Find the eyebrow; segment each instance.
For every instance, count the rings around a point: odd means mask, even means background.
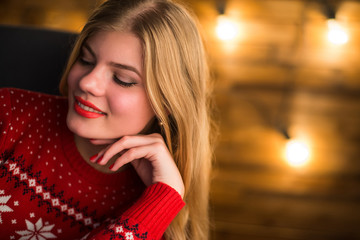
[[[114,67],[127,70],[131,71],[135,73],[141,78],[142,78],[140,73],[135,67],[123,64],[112,62],[109,63],[109,64]],[[83,47],[87,49],[93,57],[96,57],[96,55],[89,45],[86,42],[85,44],[84,42]]]
[[[86,42],[85,44],[84,42],[83,47],[87,49],[94,58],[96,56],[92,49],[91,48]]]
[[[140,73],[136,68],[131,66],[118,63],[110,62],[110,65],[114,67],[127,70],[131,71],[135,73],[141,78],[141,74]]]

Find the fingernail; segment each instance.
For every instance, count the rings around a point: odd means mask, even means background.
[[[97,160],[98,154],[96,154],[92,156],[91,155],[90,160],[91,162],[95,162],[96,158]]]
[[[96,163],[100,163],[103,158],[104,155],[100,156],[97,160]]]
[[[113,168],[115,164],[113,164],[108,168],[113,171]]]

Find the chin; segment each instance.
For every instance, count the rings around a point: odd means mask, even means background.
[[[87,139],[91,140],[90,142],[96,145],[103,144],[112,143],[116,139],[121,138],[119,137],[115,137],[105,133],[104,131],[100,132],[92,131],[90,130],[95,128],[83,127],[78,126],[83,124],[75,124],[74,121],[67,121],[67,125],[70,131],[77,136],[84,139]]]
[[[72,114],[68,114],[67,121],[67,126],[70,131],[76,135],[83,138],[91,138],[91,132],[89,132],[89,129],[85,127],[85,128],[81,126],[84,124],[79,123],[73,118],[70,115]]]

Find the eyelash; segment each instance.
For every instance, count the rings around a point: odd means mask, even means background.
[[[80,63],[85,66],[89,66],[93,65],[93,63],[85,60],[84,59],[80,57],[79,60]]]
[[[131,87],[137,84],[136,83],[132,82],[131,83],[125,82],[121,80],[114,75],[113,78],[114,81],[118,84],[124,87]]]
[[[113,75],[113,80],[118,84],[123,87],[127,87],[125,88],[131,87],[137,84],[133,82],[130,83],[126,82],[125,82],[121,80],[115,75]],[[79,60],[80,63],[84,66],[90,66],[95,65],[91,62],[87,61],[80,57]]]

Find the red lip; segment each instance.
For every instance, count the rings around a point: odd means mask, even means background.
[[[98,108],[93,104],[81,98],[82,97],[75,96],[74,108],[77,113],[82,116],[88,118],[96,118],[101,117],[107,115],[103,111]],[[85,108],[80,107],[78,103],[79,103],[94,110],[99,111],[97,112],[90,111],[83,109]]]

